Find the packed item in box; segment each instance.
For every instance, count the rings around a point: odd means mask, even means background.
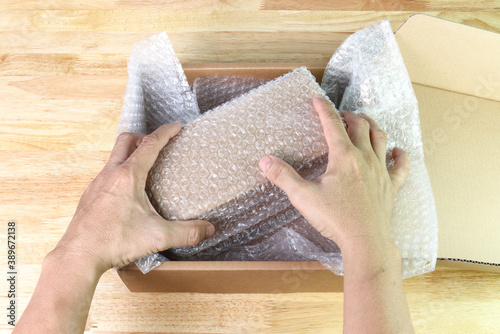
[[[338,275],[343,273],[340,249],[331,241],[321,236],[291,205],[284,192],[268,181],[257,166],[262,156],[270,154],[280,157],[293,166],[306,179],[313,180],[324,172],[328,159],[328,151],[318,116],[311,105],[314,95],[326,95],[338,109],[365,113],[374,119],[388,135],[388,152],[395,146],[405,149],[411,156],[412,171],[403,184],[395,200],[390,234],[403,256],[402,277],[410,277],[434,270],[437,251],[437,221],[433,195],[424,160],[417,101],[389,22],[383,21],[350,36],[335,52],[327,66],[320,87],[310,72],[303,67],[270,81],[264,79],[220,76],[198,78],[190,86],[166,34],[160,34],[135,44],[128,64],[129,78],[117,133],[132,132],[149,133],[162,124],[179,121],[185,126],[163,149],[149,174],[146,189],[153,205],[162,216],[170,220],[205,219],[216,225],[216,235],[194,246],[175,248],[137,260],[136,265],[145,273],[167,260],[204,260],[211,261],[234,260],[318,260]],[[388,154],[388,165],[394,162]]]

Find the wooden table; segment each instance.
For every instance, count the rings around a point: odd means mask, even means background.
[[[1,234],[4,241],[8,220],[16,220],[18,230],[19,296],[20,311],[24,310],[36,283],[44,255],[51,250],[63,233],[72,216],[81,193],[103,166],[112,147],[127,77],[126,62],[133,43],[161,31],[167,31],[182,62],[326,62],[339,44],[351,33],[387,17],[395,29],[414,12],[421,12],[500,33],[500,2],[493,0],[462,1],[419,0],[402,2],[386,0],[371,1],[365,0],[235,0],[113,0],[78,1],[74,0],[0,0],[0,144],[1,150],[0,189]],[[97,288],[87,327],[89,332],[112,333],[163,332],[170,333],[325,333],[342,332],[342,293],[330,293],[222,295],[130,293],[113,270],[106,273]],[[441,268],[435,272],[406,280],[405,285],[415,328],[421,333],[492,333],[500,331],[500,274]],[[7,305],[6,282],[2,279],[2,310]],[[2,311],[0,333],[11,332]],[[2,269],[6,261],[6,251],[0,251]]]

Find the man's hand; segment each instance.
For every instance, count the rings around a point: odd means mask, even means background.
[[[15,328],[14,333],[83,333],[93,294],[100,277],[109,268],[127,264],[138,258],[175,246],[194,245],[215,233],[213,225],[206,221],[166,221],[155,211],[145,192],[145,184],[148,173],[160,151],[181,129],[180,123],[161,126],[150,135],[124,133],[118,137],[108,162],[101,172],[82,195],[75,214],[66,232],[55,248],[45,257],[42,267],[42,272],[34,293],[27,307]]]
[[[138,258],[173,247],[194,245],[215,233],[214,225],[206,221],[167,221],[158,214],[150,203],[145,191],[145,185],[149,170],[155,162],[160,151],[181,129],[180,122],[161,126],[149,135],[125,133],[119,135],[108,162],[104,168],[88,187],[80,199],[76,212],[65,234],[52,253],[57,254],[65,254],[76,259],[93,259],[100,269],[104,271],[110,268],[127,264]]]
[[[413,329],[404,293],[401,276],[401,256],[390,235],[389,225],[391,219],[393,202],[400,186],[410,171],[409,155],[403,149],[397,148],[392,149],[394,164],[388,171],[386,167],[386,153],[387,137],[375,122],[366,115],[357,115],[348,111],[342,112],[347,129],[331,103],[321,98],[315,98],[313,102],[322,122],[325,138],[329,148],[327,171],[319,178],[312,182],[306,181],[289,165],[277,157],[271,156],[264,157],[260,162],[260,167],[271,181],[286,192],[291,202],[306,219],[324,236],[336,242],[341,249],[344,268],[344,333],[412,333]]]
[[[366,115],[358,115],[344,110],[342,114],[347,125],[347,131],[332,104],[321,98],[315,98],[313,103],[320,117],[329,149],[329,159],[326,172],[317,180],[310,182],[303,179],[289,164],[274,156],[263,157],[260,164],[262,170],[271,181],[286,192],[291,202],[309,222],[324,236],[336,242],[341,249],[354,243],[366,243],[391,242],[389,227],[395,195],[410,170],[410,163],[408,154],[403,149],[393,148],[392,155],[395,160],[394,166],[388,171],[386,167],[386,153],[387,137],[375,122]]]

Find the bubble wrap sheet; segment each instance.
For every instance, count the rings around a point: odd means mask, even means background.
[[[239,242],[246,239],[248,229],[260,223],[273,228],[288,221],[275,219],[278,214],[290,207],[290,203],[283,191],[271,184],[258,167],[261,157],[267,154],[279,156],[312,180],[321,175],[316,168],[311,168],[328,150],[323,136],[320,120],[312,105],[313,97],[324,93],[306,68],[300,68],[257,88],[210,111],[186,126],[179,135],[173,138],[161,152],[150,172],[146,188],[151,189],[152,202],[165,219],[207,219],[216,226],[216,235],[195,246],[171,249],[178,259],[189,259],[201,252],[216,255],[240,237]]]
[[[405,66],[389,22],[383,21],[375,25],[364,29],[350,36],[334,54],[326,67],[322,82],[322,87],[339,110],[350,110],[357,113],[364,112],[375,120],[388,135],[388,158],[393,147],[397,146],[403,148],[410,154],[412,169],[399,191],[394,204],[393,215],[390,227],[392,238],[401,251],[403,259],[403,277],[410,277],[434,270],[437,256],[438,237],[437,230],[437,217],[433,194],[424,158],[417,101]]]
[[[133,47],[128,63],[128,80],[121,114],[117,132],[151,133],[160,125],[177,121],[185,124],[197,118],[200,113],[194,94],[191,90],[181,65],[165,32],[136,43]]]
[[[202,113],[212,109],[261,85],[269,81],[268,79],[262,78],[255,78],[231,76],[207,76],[196,78],[193,83],[193,93],[195,94],[200,111]]]
[[[250,106],[252,101],[262,107],[281,99],[284,106],[294,106],[300,101],[302,116],[306,110],[310,112],[310,98],[321,91],[309,81],[305,95],[296,87],[289,92],[280,91],[276,94],[267,94],[270,88],[285,87],[287,80],[299,76],[304,79],[312,76],[303,68],[253,90],[260,82],[248,89],[243,82],[238,89],[217,77],[201,78],[192,85],[199,97],[191,92],[166,36],[162,34],[141,42],[151,49],[140,48],[150,61],[148,68],[153,68],[158,60],[160,64],[168,64],[161,75],[152,74],[137,65],[136,46],[129,61],[129,80],[118,131],[149,132],[163,123],[180,120],[185,124],[197,118],[201,110],[221,105],[185,127],[180,134],[160,156],[148,179],[148,194],[157,210],[169,219],[202,218],[210,220],[218,228],[215,236],[195,246],[175,248],[137,260],[136,264],[143,272],[147,272],[169,258],[175,260],[319,260],[338,275],[342,273],[341,254],[335,244],[319,235],[292,206],[281,191],[263,178],[256,164],[263,154],[275,154],[287,160],[307,179],[314,179],[323,173],[327,161],[322,135],[310,130],[318,125],[313,116],[307,124],[314,126],[305,132],[300,121],[275,123],[278,117],[269,123],[265,117],[255,123],[259,116],[257,108],[243,109],[240,105]],[[379,123],[389,136],[388,150],[397,145],[408,151],[412,159],[412,170],[396,198],[391,226],[391,233],[403,256],[403,277],[409,277],[434,270],[437,251],[437,219],[432,191],[424,162],[417,103],[407,72],[388,21],[382,22],[351,35],[333,55],[325,71],[322,87],[338,108],[367,113]],[[171,92],[182,92],[177,100],[164,98],[162,104],[166,107],[156,107],[151,110],[161,116],[150,117],[144,92],[154,86],[156,91],[148,93],[152,98],[172,96]],[[220,148],[229,149],[235,154],[218,156]],[[289,132],[280,142],[274,134]],[[224,126],[210,122],[218,116]],[[150,127],[145,126],[148,118],[153,119]],[[145,86],[143,76],[151,78]],[[213,142],[225,137],[228,142]],[[191,106],[196,100],[201,106]],[[175,180],[166,176],[176,174]],[[275,111],[267,107],[272,116]],[[218,134],[206,137],[213,132]]]

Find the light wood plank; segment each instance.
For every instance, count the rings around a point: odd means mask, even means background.
[[[51,156],[48,151],[57,151],[60,157],[67,163],[76,162],[77,154],[84,156],[89,151],[111,150],[115,137],[117,120],[121,109],[122,100],[119,98],[115,100],[104,100],[100,99],[92,100],[48,100],[42,101],[25,99],[21,101],[14,99],[8,99],[0,100],[0,132],[2,155],[5,167],[17,168],[17,162],[32,158],[29,151],[43,151],[47,157]],[[16,176],[28,176],[34,171],[19,169]],[[0,169],[0,176],[8,176],[6,169]],[[31,110],[30,114],[19,112],[26,109]],[[55,168],[51,165],[46,165],[51,171]],[[17,156],[14,154],[19,151],[24,151]],[[44,157],[35,157],[36,160]]]
[[[292,32],[282,31],[274,33],[268,32],[239,32],[236,39],[234,33],[228,32],[206,33],[202,32],[194,33],[172,33],[168,35],[181,62],[209,63],[224,62],[327,62],[335,50],[349,34],[341,32]],[[157,32],[130,33],[122,32],[105,33],[81,32],[34,32],[26,34],[14,44],[7,42],[9,36],[13,39],[12,32],[0,32],[0,53],[82,53],[86,54],[107,53],[129,53],[134,43]]]
[[[120,54],[106,53],[91,54],[51,53],[6,53],[0,55],[0,76],[25,76],[52,75],[56,74],[63,75],[123,76],[127,76],[127,61],[129,54],[125,53]]]
[[[303,0],[266,0],[261,8],[272,10],[360,10],[365,11],[369,10],[374,11],[424,11],[443,10],[466,11],[474,10],[485,11],[498,11],[500,8],[498,1],[492,0],[480,0],[476,1],[458,0],[421,0],[405,1],[383,0],[337,0],[333,1],[317,0],[301,1]]]
[[[331,12],[314,11],[310,12],[302,11],[236,11],[232,12],[224,11],[184,10],[165,11],[151,10],[55,10],[35,11],[28,11],[0,11],[0,31],[54,32],[59,31],[154,31],[183,32],[230,31],[235,33],[239,31],[266,32],[275,32],[285,29],[289,31],[324,31],[353,32],[389,16],[394,22],[395,29],[411,14],[407,12],[339,11]],[[493,13],[480,13],[486,18]],[[438,15],[438,11],[430,14]]]
[[[264,0],[233,0],[229,1],[223,0],[127,0],[95,0],[91,1],[71,0],[2,0],[2,8],[9,10],[46,10],[63,9],[67,10],[80,9],[148,9],[177,10],[181,9],[186,10],[259,10],[263,5]]]
[[[96,77],[89,75],[71,75],[65,76],[51,75],[53,76],[35,77],[28,76],[12,77],[0,77],[0,99],[5,100],[16,100],[20,101],[20,97],[27,99],[43,100],[48,99],[95,99],[104,100],[121,98],[125,89],[127,77],[121,77],[109,76],[104,77],[100,76]]]
[[[176,32],[223,32],[230,31],[236,35],[240,32],[276,32],[280,31],[315,32],[347,32],[351,33],[384,19],[389,19],[395,31],[407,18],[418,12],[398,11],[237,11],[230,12],[222,11],[184,10],[162,11],[149,10],[86,10],[0,11],[0,31],[9,31],[23,33],[36,32],[85,31],[106,32],[113,31],[117,32],[126,31],[136,32],[145,31],[166,31],[170,34]],[[490,30],[499,31],[500,10],[489,12],[461,12],[450,9],[450,11],[425,11],[426,14]]]

